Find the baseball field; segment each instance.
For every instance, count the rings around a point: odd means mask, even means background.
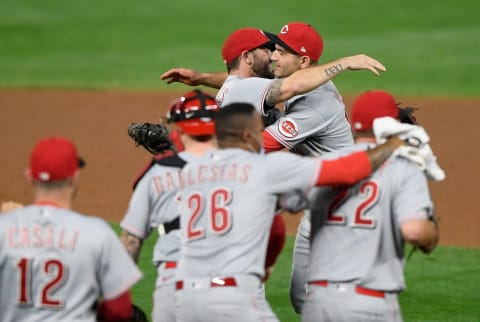
[[[480,2],[472,0],[379,1],[333,0],[299,2],[280,0],[274,2],[249,0],[227,4],[221,1],[118,1],[4,0],[0,2],[0,119],[4,124],[0,129],[0,147],[4,154],[1,162],[0,201],[13,199],[27,204],[31,199],[31,189],[22,177],[31,147],[39,137],[54,134],[66,136],[77,143],[80,153],[87,161],[87,168],[83,171],[81,186],[74,208],[78,211],[107,218],[116,229],[126,209],[133,180],[149,157],[147,152],[135,146],[125,131],[130,122],[155,122],[174,98],[189,89],[181,85],[167,85],[158,78],[161,73],[172,67],[190,67],[205,71],[223,71],[220,48],[226,36],[236,28],[252,26],[275,32],[287,21],[305,21],[311,23],[323,36],[325,46],[321,61],[326,62],[339,57],[362,53],[375,57],[387,66],[388,71],[379,77],[363,72],[346,72],[334,80],[349,110],[353,97],[363,91],[376,88],[391,91],[404,106],[418,107],[417,118],[433,139],[431,144],[448,179],[430,185],[441,227],[441,246],[431,255],[414,254],[406,263],[407,289],[400,297],[404,321],[480,321],[480,198],[475,198],[480,168],[479,135],[480,107],[480,25],[478,18]],[[288,301],[288,281],[293,240],[291,236],[267,285],[267,297],[281,321],[299,321]],[[134,301],[150,313],[155,271],[150,261],[154,239],[153,235],[144,245],[140,262],[146,277],[134,289]],[[290,235],[294,234],[299,216],[285,215]]]

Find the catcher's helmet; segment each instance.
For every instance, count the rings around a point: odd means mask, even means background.
[[[214,118],[216,113],[219,109],[214,97],[207,93],[200,90],[196,89],[175,100],[167,111],[167,122],[176,124],[181,128],[184,133],[192,135],[213,135],[215,132]]]

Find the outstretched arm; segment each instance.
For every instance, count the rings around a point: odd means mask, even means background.
[[[167,71],[161,75],[161,79],[167,81],[167,84],[178,82],[191,86],[195,86],[204,85],[213,88],[220,89],[227,76],[227,72],[215,72],[211,73],[207,72],[198,72],[192,69],[186,68],[174,68]]]
[[[386,71],[386,67],[376,60],[366,55],[356,55],[354,56],[344,57],[329,63],[298,70],[286,78],[274,80],[269,89],[265,100],[267,105],[273,106],[290,98],[296,95],[303,94],[312,90],[332,79],[339,74],[346,70],[369,70],[373,73],[378,76],[380,71]]]
[[[387,140],[385,143],[367,151],[357,152],[344,157],[332,160],[324,160],[322,163],[322,168],[316,183],[317,186],[328,185],[351,185],[368,176],[380,166],[386,160],[393,154],[398,147],[407,144],[396,136]]]

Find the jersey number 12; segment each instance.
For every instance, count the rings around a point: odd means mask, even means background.
[[[63,284],[66,274],[64,265],[59,259],[50,259],[42,262],[40,271],[35,271],[35,274],[45,274],[49,279],[39,287],[41,293],[40,302],[40,306],[44,308],[60,308],[64,305],[63,301],[53,297],[53,293]],[[22,258],[18,261],[17,265],[19,276],[18,293],[17,304],[23,306],[28,306],[32,305],[32,285],[35,281],[34,280],[35,276],[32,271],[32,263],[33,259],[29,258]]]

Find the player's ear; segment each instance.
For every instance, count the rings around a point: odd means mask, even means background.
[[[80,170],[76,170],[72,177],[68,178],[68,182],[69,186],[76,186],[78,182],[80,175]]]
[[[301,56],[300,59],[300,66],[302,69],[310,66],[311,62],[311,60],[309,56]]]
[[[26,177],[27,182],[31,183],[33,182],[33,178],[30,168],[26,168],[24,171],[25,179]]]
[[[241,55],[241,57],[245,62],[246,64],[251,65],[253,64],[254,60],[254,56],[252,52],[250,51],[243,51]]]

